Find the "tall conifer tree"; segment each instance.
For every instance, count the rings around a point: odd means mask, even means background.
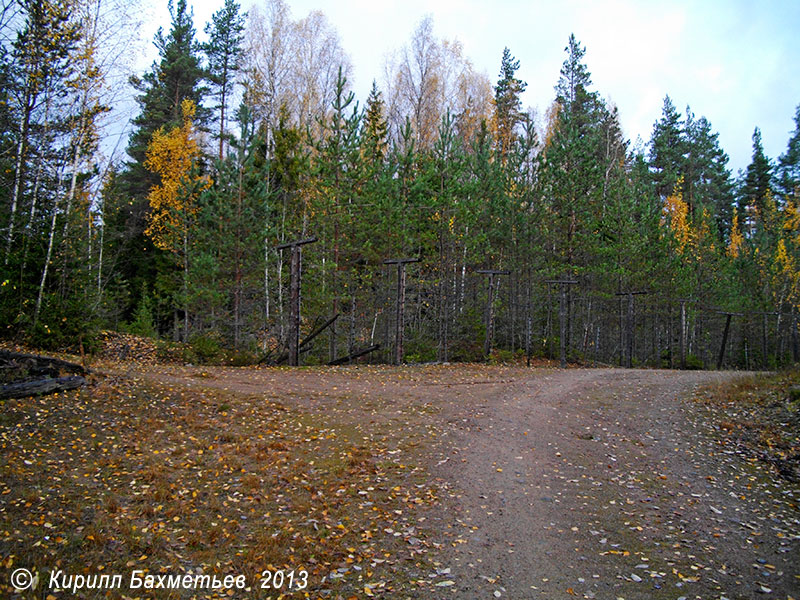
[[[206,90],[202,85],[204,72],[201,66],[191,10],[185,0],[177,0],[177,5],[170,0],[169,7],[172,20],[169,34],[160,29],[155,37],[155,44],[159,52],[159,58],[142,78],[133,77],[130,84],[141,93],[136,98],[141,110],[133,122],[134,129],[129,138],[127,153],[130,159],[115,181],[116,191],[129,199],[109,225],[113,236],[121,246],[115,249],[121,258],[120,266],[123,278],[129,283],[132,290],[153,289],[160,271],[169,270],[171,261],[158,252],[144,233],[149,206],[147,197],[151,189],[160,183],[158,175],[145,168],[146,154],[154,132],[161,128],[169,130],[182,125],[181,103],[190,99],[197,108],[194,122],[201,130],[208,119],[202,103]]]
[[[219,151],[218,156],[219,160],[223,159],[228,102],[232,93],[236,75],[240,68],[242,58],[245,22],[246,14],[241,14],[239,5],[233,0],[225,0],[225,5],[212,16],[212,22],[206,25],[205,31],[209,36],[209,42],[203,46],[208,60],[208,77],[213,86],[213,96],[217,99]]]
[[[494,101],[495,107],[495,124],[498,154],[502,162],[505,162],[513,147],[516,127],[523,122],[524,116],[521,111],[521,94],[525,91],[527,84],[514,76],[519,67],[519,62],[511,55],[510,50],[506,47],[503,52],[501,63],[500,78],[496,84]]]

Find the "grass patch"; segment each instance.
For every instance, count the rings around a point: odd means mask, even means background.
[[[775,374],[750,376],[733,383],[722,384],[706,388],[697,398],[715,409],[716,426],[720,433],[736,445],[742,452],[767,464],[782,477],[793,482],[800,481],[800,408],[794,396],[800,377],[800,370],[796,369]]]

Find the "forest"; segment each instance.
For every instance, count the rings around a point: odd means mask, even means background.
[[[334,29],[319,11],[296,21],[283,0],[269,0],[246,14],[235,0],[227,0],[204,28],[207,40],[200,43],[187,0],[170,1],[171,22],[156,35],[157,58],[149,69],[120,82],[116,59],[124,52],[118,6],[111,0],[4,0],[0,17],[0,234],[0,336],[40,349],[93,349],[106,329],[157,339],[167,353],[180,346],[189,362],[224,361],[236,364],[277,361],[290,337],[290,251],[279,247],[301,239],[317,238],[302,248],[301,339],[327,325],[303,350],[303,364],[329,363],[375,347],[363,361],[394,362],[398,268],[384,260],[420,259],[406,265],[403,362],[556,358],[563,347],[572,362],[670,367],[772,368],[797,361],[800,285],[800,104],[783,155],[766,157],[758,127],[752,134],[752,160],[745,170],[733,175],[712,123],[666,98],[649,140],[638,146],[624,138],[617,109],[593,85],[585,45],[570,35],[553,101],[542,116],[523,108],[519,64],[509,47],[498,51],[498,76],[493,82],[476,70],[458,42],[436,38],[431,18],[423,18],[361,106],[350,88],[351,64]],[[126,93],[137,107],[122,148],[109,149],[115,107]]]

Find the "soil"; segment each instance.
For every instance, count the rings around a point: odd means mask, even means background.
[[[414,571],[419,565],[409,564],[410,577],[426,580],[424,598],[599,598],[603,599],[788,598],[800,596],[800,488],[761,463],[735,452],[708,404],[693,399],[700,387],[735,380],[741,373],[600,369],[536,369],[467,365],[440,365],[402,368],[376,367],[237,369],[163,366],[129,367],[125,374],[178,385],[263,395],[286,406],[338,423],[369,423],[395,431],[395,441],[418,439],[404,460],[415,461],[438,485],[440,501],[425,520],[423,534],[437,548],[432,568]]]

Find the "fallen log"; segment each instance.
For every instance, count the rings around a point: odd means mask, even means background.
[[[10,368],[14,368],[25,371],[30,376],[47,375],[51,377],[59,377],[63,372],[81,375],[86,375],[87,371],[82,365],[54,358],[5,350],[0,350],[0,365]]]
[[[381,346],[380,344],[376,344],[367,348],[354,352],[348,356],[342,357],[328,363],[327,362],[328,366],[336,366],[344,364],[349,362],[374,351],[379,350]]]
[[[67,377],[48,378],[12,383],[0,386],[0,399],[20,398],[23,397],[43,395],[75,389],[87,383],[83,376],[65,376]]]

